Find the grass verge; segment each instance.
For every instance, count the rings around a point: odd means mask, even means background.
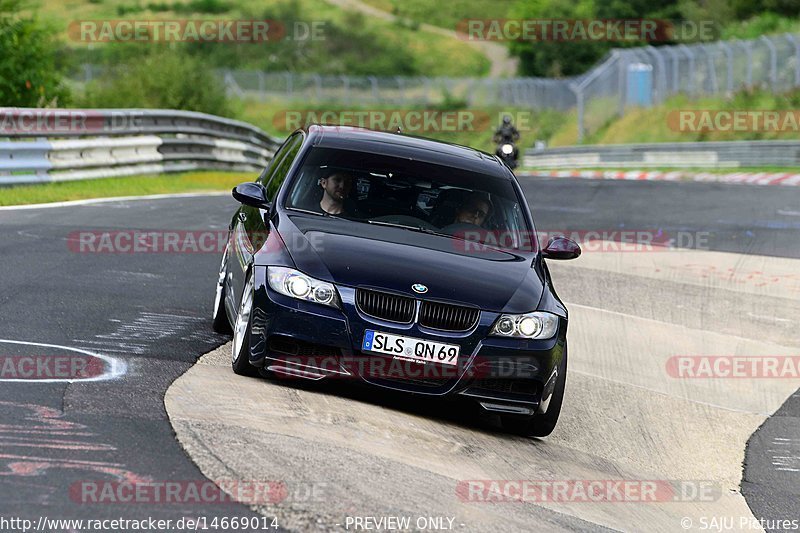
[[[242,182],[251,181],[256,177],[254,173],[238,172],[222,172],[211,171],[179,174],[164,174],[152,176],[138,176],[84,180],[12,186],[0,188],[0,206],[33,204],[97,198],[214,191],[227,191]]]

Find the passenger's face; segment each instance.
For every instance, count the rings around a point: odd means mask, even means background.
[[[331,197],[335,201],[340,202],[347,198],[352,185],[352,177],[338,174],[321,180],[321,185],[327,195]]]
[[[487,218],[489,211],[489,205],[485,202],[478,200],[472,200],[458,211],[456,221],[460,223],[466,223],[481,226]]]

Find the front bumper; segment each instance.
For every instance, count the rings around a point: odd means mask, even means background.
[[[413,394],[449,397],[465,397],[476,401],[486,410],[510,414],[531,414],[545,411],[565,348],[567,320],[561,317],[557,334],[552,339],[540,340],[513,339],[489,336],[489,330],[500,314],[482,310],[478,324],[469,331],[455,333],[429,329],[415,323],[404,325],[373,318],[362,313],[355,304],[355,288],[337,285],[342,305],[342,310],[290,298],[274,291],[267,284],[265,266],[254,269],[255,281],[254,308],[251,325],[250,363],[282,376],[314,380],[337,378]],[[458,366],[449,366],[433,363],[410,363],[394,359],[387,355],[360,351],[367,329],[399,335],[461,345]]]

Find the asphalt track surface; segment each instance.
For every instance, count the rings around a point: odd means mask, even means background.
[[[71,232],[91,230],[224,230],[236,204],[228,197],[191,198],[124,201],[58,208],[0,211],[0,255],[3,259],[4,288],[0,295],[0,340],[54,345],[62,348],[0,343],[5,356],[68,353],[65,348],[82,349],[114,358],[125,372],[117,379],[93,382],[59,383],[5,382],[0,389],[0,475],[0,515],[33,518],[155,518],[258,516],[243,504],[160,504],[88,503],[75,493],[76,483],[122,480],[202,481],[206,478],[177,442],[164,406],[164,396],[171,383],[190,368],[198,357],[229,340],[210,331],[209,311],[218,259],[217,254],[98,254],[73,252],[67,243]],[[800,192],[781,188],[689,183],[617,182],[555,179],[523,182],[539,230],[660,230],[679,239],[704,238],[702,245],[742,264],[735,254],[784,258],[800,258]],[[800,349],[793,322],[800,316],[798,302],[775,294],[776,303],[762,296],[756,318],[734,321],[731,309],[748,309],[748,292],[727,292],[722,302],[707,303],[704,290],[681,292],[682,312],[675,312],[675,299],[656,297],[662,287],[648,287],[648,280],[632,285],[624,272],[572,269],[567,285],[552,268],[564,300],[621,314],[667,316],[676,324],[700,320],[702,327],[721,336],[735,334]],[[800,400],[795,395],[750,438],[741,489],[756,518],[797,518],[798,480],[797,466]],[[599,528],[597,522],[538,506],[533,515],[544,523],[568,530]],[[514,443],[518,461],[526,458],[523,445],[536,447],[537,461],[548,454],[556,462],[587,462],[587,456],[541,442]],[[459,433],[489,446],[509,439],[497,433],[492,421],[477,423],[459,420]],[[427,418],[429,425],[452,422],[449,414],[437,412]],[[780,456],[784,468],[775,469],[775,442],[790,448]],[[376,470],[372,482],[389,483],[392,471]],[[716,448],[696,449],[694,460],[702,463]],[[403,408],[389,400],[379,406],[403,413]],[[341,401],[365,401],[339,390]],[[607,394],[628,394],[630,390],[608,388]],[[309,457],[285,457],[290,466]],[[630,289],[628,298],[614,298],[615,293]],[[644,524],[628,523],[628,529],[647,529]],[[425,419],[424,406],[411,413]],[[334,524],[318,524],[314,527],[334,528]],[[213,394],[238,391],[199,391]],[[268,458],[268,448],[258,453]]]

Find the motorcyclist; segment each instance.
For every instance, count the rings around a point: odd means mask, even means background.
[[[520,137],[519,132],[512,123],[510,116],[506,115],[502,119],[502,123],[495,133],[493,139],[497,144],[496,155],[505,161],[512,169],[516,167],[516,163],[518,160],[519,152],[516,144]],[[505,144],[511,145],[512,149],[511,154],[503,153],[502,149]]]
[[[519,140],[520,136],[519,132],[513,124],[510,116],[506,115],[502,118],[502,123],[496,131],[494,135],[493,141],[498,144],[503,143],[509,143],[514,144]]]

